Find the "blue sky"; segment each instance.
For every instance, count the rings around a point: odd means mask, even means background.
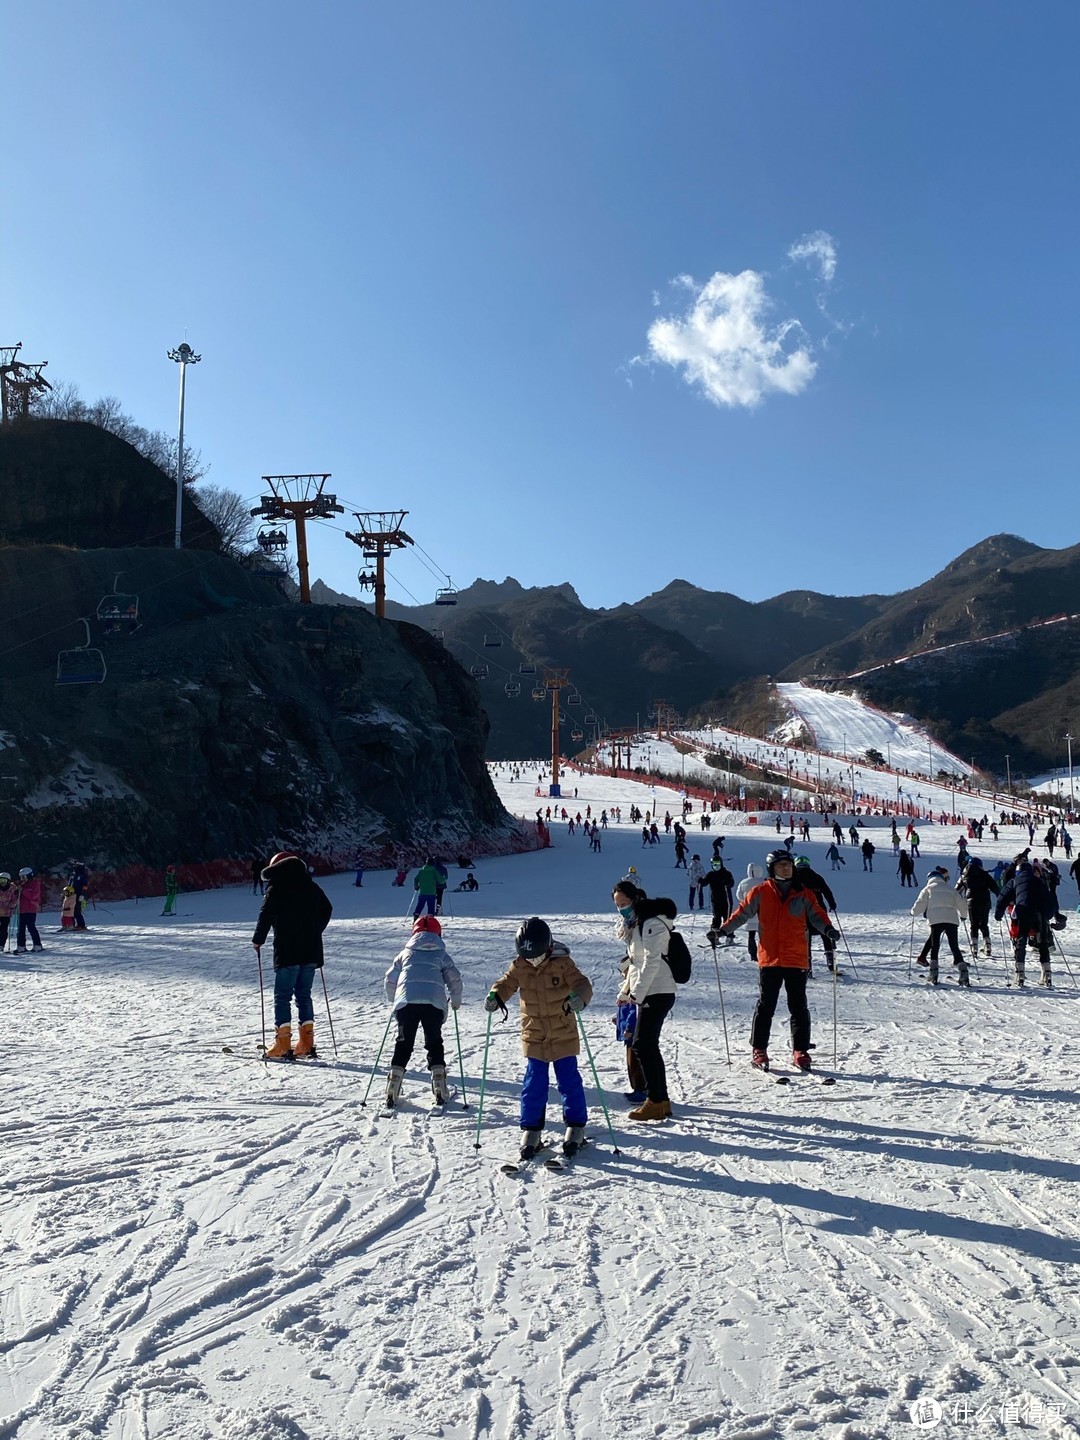
[[[218,483],[255,497],[263,472],[332,471],[331,489],[360,509],[407,508],[409,531],[456,584],[511,574],[529,586],[570,580],[591,606],[636,599],[678,577],[754,599],[802,586],[837,593],[890,592],[919,582],[984,535],[1009,529],[1043,545],[1072,544],[1077,438],[1077,7],[1072,3],[699,3],[308,3],[51,3],[6,9],[3,74],[8,116],[22,116],[5,146],[4,335],[91,399],[111,393],[145,426],[174,427],[177,373],[164,352],[185,337],[205,359],[189,376],[188,434]],[[313,537],[312,573],[353,594],[360,553],[337,529]],[[393,598],[430,600],[435,581],[413,556],[395,562]]]

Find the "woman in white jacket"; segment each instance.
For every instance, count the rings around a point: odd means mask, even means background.
[[[637,1005],[637,1020],[632,1049],[638,1058],[645,1081],[648,1099],[629,1113],[630,1118],[639,1121],[670,1118],[672,1114],[666,1081],[666,1067],[658,1044],[662,1026],[675,1001],[676,983],[665,957],[677,910],[671,899],[649,899],[641,889],[629,880],[621,880],[614,889],[613,897],[620,919],[617,929],[618,937],[626,944],[629,960],[619,998],[619,1002],[632,1001]]]
[[[747,865],[746,878],[740,882],[736,890],[736,907],[742,903],[748,893],[766,878],[764,867],[752,862]],[[756,964],[758,959],[757,952],[758,919],[756,913],[746,923],[748,953],[751,960]]]
[[[931,937],[929,984],[938,984],[938,961],[940,941],[943,935],[947,940],[957,967],[960,987],[970,986],[969,972],[958,943],[958,929],[960,920],[964,918],[963,901],[949,885],[949,871],[943,866],[938,866],[929,873],[927,881],[911,908],[911,915],[924,915],[929,922]]]

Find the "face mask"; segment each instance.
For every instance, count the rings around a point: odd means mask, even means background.
[[[618,914],[625,920],[629,920],[633,918],[634,914],[634,910],[632,906],[626,906],[624,907],[618,907]]]

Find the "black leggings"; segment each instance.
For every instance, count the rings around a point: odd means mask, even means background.
[[[650,1101],[665,1101],[669,1099],[666,1081],[666,1070],[659,1046],[660,1033],[665,1020],[675,1002],[675,995],[671,993],[662,993],[646,997],[638,1006],[638,1017],[632,1049],[638,1060]]]
[[[417,1029],[422,1026],[424,1035],[428,1068],[445,1063],[442,1027],[445,1018],[443,1010],[433,1004],[410,1003],[403,1006],[396,1012],[397,1028],[397,1038],[391,1059],[391,1066],[402,1068],[406,1066],[413,1052]]]

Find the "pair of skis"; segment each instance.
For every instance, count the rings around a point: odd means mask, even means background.
[[[589,1142],[586,1138],[577,1149],[568,1154],[564,1152],[562,1157],[558,1156],[551,1147],[546,1144],[539,1146],[532,1156],[518,1156],[516,1160],[507,1161],[500,1164],[500,1172],[509,1175],[516,1175],[531,1166],[534,1161],[539,1161],[546,1170],[555,1173],[564,1172],[569,1168],[567,1162],[571,1162]]]
[[[792,1079],[813,1081],[821,1085],[830,1086],[835,1085],[835,1077],[812,1070],[801,1070],[797,1069],[790,1073],[778,1073],[760,1066],[753,1066],[754,1070],[768,1080],[776,1084],[783,1085],[791,1084]]]

